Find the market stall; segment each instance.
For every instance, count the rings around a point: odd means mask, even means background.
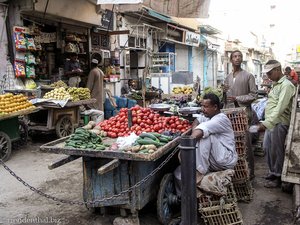
[[[12,147],[12,143],[17,141],[24,145],[27,141],[28,133],[28,128],[26,123],[22,119],[23,116],[36,112],[40,109],[35,107],[29,102],[25,96],[21,95],[14,95],[10,93],[8,94],[0,95],[0,159],[4,161],[8,160],[11,154]]]
[[[165,173],[172,172],[178,164],[178,158],[174,155],[161,170],[140,185],[127,192],[127,189],[142,180],[160,165],[175,149],[179,143],[179,137],[158,149],[158,150],[151,154],[123,152],[117,151],[113,151],[106,147],[105,150],[99,151],[92,149],[83,149],[69,148],[65,146],[66,137],[41,146],[41,150],[45,152],[69,155],[71,160],[82,157],[83,165],[83,177],[84,181],[83,188],[83,197],[85,202],[92,202],[86,206],[92,208],[112,206],[122,209],[129,209],[133,215],[137,215],[139,210],[141,210],[147,203],[156,198],[159,187],[158,185]],[[106,144],[113,144],[117,139],[106,138],[102,140]],[[120,196],[103,201],[101,200],[116,195],[121,192],[125,192]],[[62,163],[56,162],[49,168],[55,168]]]
[[[58,137],[64,137],[69,135],[73,133],[75,128],[79,126],[80,116],[80,106],[87,105],[97,101],[94,99],[89,99],[87,100],[81,100],[73,102],[67,102],[63,107],[52,102],[43,102],[36,104],[42,108],[39,111],[30,115],[29,116],[30,123],[29,124],[29,130],[33,132],[38,132],[40,131],[48,133],[49,132],[55,132]]]
[[[122,109],[118,115],[102,122],[93,128],[89,125],[76,129],[75,133],[70,136],[59,139],[46,144],[39,148],[44,152],[68,155],[68,157],[53,163],[49,168],[52,169],[78,158],[82,156],[83,166],[83,197],[88,207],[92,208],[112,206],[117,207],[124,210],[128,209],[133,215],[137,215],[139,210],[141,210],[147,203],[156,198],[159,188],[158,184],[165,173],[171,172],[178,166],[178,158],[176,155],[180,137],[190,132],[190,126],[188,122],[177,117],[163,117],[148,108],[143,108],[136,106],[129,109]],[[131,144],[125,145],[120,143],[128,141],[130,138],[132,140]],[[166,124],[163,129],[162,123]],[[178,126],[182,129],[178,130]],[[99,137],[103,135],[107,137]]]

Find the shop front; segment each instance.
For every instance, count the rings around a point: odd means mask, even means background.
[[[29,6],[28,1],[13,1],[10,5],[10,16],[12,35],[12,39],[11,43],[12,47],[12,63],[15,69],[15,76],[24,81],[30,78],[38,84],[47,84],[62,80],[72,86],[86,87],[87,76],[91,68],[90,64],[93,57],[98,60],[102,70],[106,72],[108,68],[118,66],[119,62],[118,58],[111,59],[111,42],[109,32],[113,30],[114,18],[112,10],[103,10],[99,13],[96,3],[80,0],[72,1],[72,7],[65,7],[66,2],[58,1],[52,1],[48,4],[42,1],[38,1]],[[69,70],[75,69],[70,65],[73,59],[79,72],[75,74],[78,79],[70,81]],[[119,80],[119,68],[114,70],[115,80]],[[108,73],[105,80],[111,81]],[[16,15],[19,17],[11,19],[12,15]],[[20,6],[20,10],[15,9],[17,5]]]

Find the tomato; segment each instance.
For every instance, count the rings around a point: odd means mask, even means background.
[[[177,129],[180,130],[183,128],[183,125],[179,124],[178,126],[177,124]]]
[[[137,119],[137,124],[141,124],[142,120],[143,119],[138,118],[140,119]]]
[[[136,123],[137,121],[137,117],[133,117],[132,120],[133,123]]]
[[[144,122],[147,123],[149,125],[153,124],[151,123],[153,122],[149,119],[148,119]]]

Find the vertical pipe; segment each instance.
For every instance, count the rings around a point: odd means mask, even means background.
[[[128,128],[131,128],[132,126],[132,112],[129,108],[128,113]]]
[[[192,46],[188,46],[188,71],[191,72],[193,71],[193,50]]]
[[[196,143],[195,139],[190,136],[186,136],[181,138],[180,146],[179,147],[181,151],[181,180],[182,184],[181,205],[181,217],[182,215],[181,225],[197,225],[197,210],[196,187],[196,162],[195,160],[196,156],[195,147]]]
[[[204,59],[203,62],[204,60],[203,65],[203,76],[204,88],[207,87],[207,63],[208,65],[207,58],[207,46],[204,46],[205,50],[204,48],[203,55]]]

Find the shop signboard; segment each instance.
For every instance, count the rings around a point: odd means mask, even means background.
[[[100,26],[105,29],[108,30],[113,30],[113,12],[110,10],[105,10],[102,15],[101,19],[101,23]]]
[[[300,44],[296,46],[296,52],[299,53],[300,53]]]
[[[193,32],[187,31],[185,33],[185,44],[198,47],[200,44],[200,34],[197,34]]]

